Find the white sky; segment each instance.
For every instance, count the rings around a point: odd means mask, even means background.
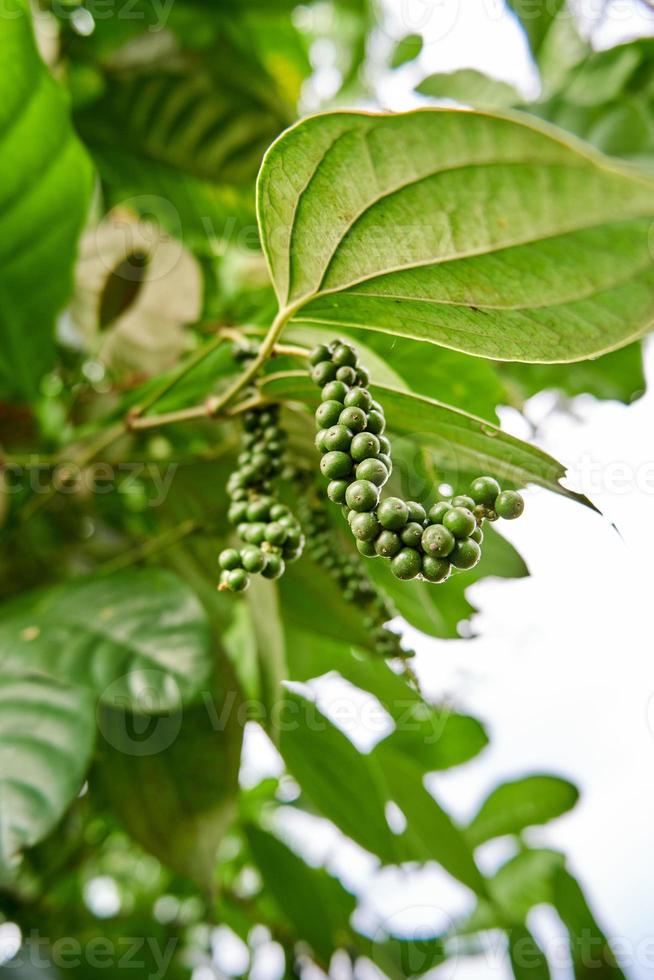
[[[480,613],[474,625],[481,636],[471,641],[433,641],[412,633],[410,638],[417,651],[416,668],[427,693],[436,699],[447,696],[488,723],[492,745],[474,762],[433,778],[433,789],[456,817],[466,818],[495,783],[534,771],[554,772],[572,779],[582,790],[582,800],[571,814],[532,834],[532,840],[564,849],[588,893],[601,924],[623,952],[623,964],[630,980],[654,979],[654,652],[652,640],[652,565],[654,553],[654,392],[630,406],[577,398],[574,417],[551,411],[553,400],[546,394],[533,400],[528,411],[539,426],[539,444],[573,469],[574,487],[587,491],[606,515],[604,519],[542,490],[528,492],[526,515],[506,532],[530,565],[531,578],[515,582],[482,582],[471,591]],[[519,86],[528,95],[538,88],[520,30],[497,0],[383,0],[390,20],[375,42],[383,49],[408,32],[424,33],[426,43],[418,63],[379,80],[380,104],[396,111],[417,104],[411,89],[426,73],[474,66]],[[325,822],[298,813],[287,817],[283,830],[304,853],[330,868],[364,896],[359,923],[369,929],[383,921],[408,931],[421,923],[440,924],[469,905],[468,893],[436,868],[409,874],[390,869],[376,872],[372,861]],[[637,2],[615,2],[593,36],[599,47],[654,30],[654,21]],[[439,980],[501,980],[511,976],[500,949],[480,959],[449,963],[430,974]],[[540,909],[530,923],[554,960],[554,980],[570,980],[572,975],[561,952],[561,931],[554,915]],[[248,779],[279,766],[272,749],[263,744],[265,737],[251,730],[245,770]],[[324,710],[352,692],[336,680],[325,680],[313,685]],[[488,871],[508,856],[503,843],[488,846],[482,858]],[[508,410],[502,416],[507,429],[529,439],[524,419]],[[600,0],[579,0],[578,5],[591,21]],[[648,382],[654,388],[654,344],[648,351]],[[349,976],[342,964],[333,964],[332,977]],[[379,975],[372,968],[360,971],[360,980]],[[366,733],[347,730],[357,743]]]

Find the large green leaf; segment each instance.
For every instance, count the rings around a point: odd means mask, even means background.
[[[360,353],[361,361],[376,382],[395,388],[403,388],[428,397],[438,396],[439,401],[497,423],[496,406],[509,403],[510,397],[495,365],[484,359],[470,356],[442,347],[436,357],[427,357],[424,344],[410,339],[379,332],[359,330],[348,330],[347,335],[352,337]],[[398,380],[391,380],[378,371],[375,364],[370,362],[369,352],[362,347],[362,342],[399,372]],[[539,368],[532,366],[513,364],[502,364],[502,368]],[[333,331],[324,333],[329,340],[333,339]]]
[[[427,448],[437,465],[446,465],[448,473],[479,474],[487,471],[521,486],[533,483],[588,505],[586,498],[562,486],[559,482],[567,473],[563,466],[543,451],[503,432],[494,425],[426,397],[374,384],[370,387],[374,397],[384,406],[390,429],[395,433],[407,435],[420,446]],[[319,393],[305,373],[287,372],[264,377],[260,384],[262,392],[274,399],[304,401],[311,405],[317,404]]]
[[[95,728],[93,700],[89,693],[45,677],[5,674],[0,674],[0,884],[9,877],[22,849],[34,845],[52,830],[80,789],[92,752]]]
[[[513,546],[489,526],[484,531],[481,561],[474,569],[463,574],[454,574],[445,582],[437,586],[424,582],[412,582],[410,588],[403,587],[384,562],[373,560],[368,563],[368,570],[376,585],[387,595],[398,611],[411,625],[430,636],[447,639],[458,638],[462,633],[462,624],[467,622],[477,609],[467,600],[467,588],[486,577],[520,578],[529,574],[525,563]]]
[[[306,119],[284,134],[267,153],[258,181],[258,213],[262,239],[279,301],[281,320],[381,330],[504,361],[561,362],[583,359],[623,345],[648,331],[654,318],[654,272],[649,238],[654,208],[654,182],[530,120],[443,109],[428,109],[405,114],[332,113]]]
[[[89,689],[109,704],[145,712],[175,707],[197,695],[211,673],[211,635],[207,616],[188,586],[171,573],[151,568],[143,571],[129,571],[112,577],[75,580],[63,586],[38,591],[4,606],[0,620],[0,669],[13,674],[32,671]]]
[[[188,50],[177,51],[176,56],[149,60],[147,68],[105,67],[104,96],[76,114],[77,125],[95,158],[112,202],[127,201],[138,210],[155,215],[178,237],[206,248],[207,240],[228,240],[238,233],[247,247],[256,246],[252,185],[265,150],[293,116],[270,74],[257,58],[238,21],[224,12],[215,24],[207,24],[207,38],[213,37],[208,52],[193,50],[192,38]]]
[[[217,849],[236,814],[242,729],[239,719],[240,700],[232,674],[223,663],[209,696],[200,704],[181,711],[145,718],[117,708],[101,707],[99,759],[92,772],[91,787],[99,791],[134,839],[176,871],[209,888],[214,875]]]
[[[247,828],[247,837],[252,853],[265,884],[282,912],[292,925],[299,939],[307,941],[327,968],[331,957],[337,948],[351,945],[354,939],[350,920],[356,904],[354,897],[334,878],[323,869],[310,867],[274,835],[250,824]]]
[[[589,980],[593,978],[600,980],[626,980],[625,975],[619,966],[608,939],[596,921],[579,884],[565,867],[559,867],[554,875],[552,901],[569,934],[572,964],[576,980]]]
[[[637,342],[602,356],[596,360],[564,365],[535,365],[506,363],[499,366],[501,375],[508,387],[512,388],[514,398],[520,401],[549,388],[558,390],[569,396],[575,396],[586,393],[600,399],[614,399],[629,404],[644,393],[646,386],[641,342]]]
[[[464,104],[502,108],[514,105],[520,101],[519,93],[509,84],[484,74],[474,69],[461,69],[453,72],[433,74],[422,80],[416,89],[420,94],[438,99],[450,99]]]
[[[533,936],[525,926],[516,926],[508,932],[510,963],[515,980],[550,980],[551,975],[546,957]]]
[[[537,56],[554,22],[564,6],[566,0],[508,0],[509,5],[519,19],[526,33],[532,53]],[[567,16],[572,16],[570,11]]]
[[[398,839],[401,859],[407,861],[436,861],[454,877],[483,897],[487,894],[485,882],[475,862],[472,850],[462,832],[424,786],[422,767],[403,752],[395,752],[392,739],[387,739],[375,748],[373,756],[383,772],[391,797],[406,817],[407,827]]]
[[[398,674],[377,656],[354,648],[349,643],[339,642],[321,633],[288,629],[287,634],[287,656],[291,680],[305,681],[332,672],[338,672],[345,680],[375,696],[394,722],[396,728],[387,738],[395,752],[402,752],[419,764],[424,772],[446,769],[464,763],[482,751],[489,742],[482,724],[475,718],[458,713],[446,704],[436,705],[426,702],[402,673]]]
[[[386,863],[393,861],[396,853],[395,843],[385,816],[385,807],[388,797],[383,776],[376,759],[361,754],[347,738],[311,702],[296,694],[286,691],[282,708],[278,713],[279,747],[290,772],[298,781],[307,798],[321,814],[329,819],[347,835]]]
[[[519,834],[529,826],[546,823],[571,809],[577,802],[579,794],[575,786],[566,780],[548,775],[533,775],[497,786],[484,801],[466,830],[467,839],[475,847],[490,839],[508,834]]]
[[[20,0],[6,0],[0,35],[0,62],[7,67],[0,77],[0,314],[0,379],[5,389],[16,395],[34,396],[41,376],[54,360],[54,320],[68,298],[76,246],[90,197],[92,177],[89,161],[72,128],[64,95],[38,56],[34,41],[27,4]]]

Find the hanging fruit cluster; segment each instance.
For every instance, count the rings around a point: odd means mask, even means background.
[[[513,490],[502,490],[494,477],[482,476],[473,481],[468,494],[436,503],[427,513],[420,503],[391,496],[381,500],[381,491],[392,471],[391,444],[384,434],[385,420],[383,408],[368,392],[369,374],[359,363],[356,351],[346,343],[335,341],[328,346],[320,345],[310,354],[311,378],[321,389],[321,403],[315,414],[317,429],[316,446],[322,454],[320,470],[328,480],[327,493],[330,500],[342,505],[359,550],[364,556],[388,558],[395,577],[407,580],[417,578],[436,583],[445,581],[453,569],[472,569],[481,558],[482,520],[513,519],[521,515],[525,506],[521,495]]]
[[[231,474],[227,486],[230,502],[228,520],[244,543],[242,548],[226,548],[218,557],[221,570],[219,589],[240,592],[248,587],[251,574],[257,573],[268,579],[278,579],[284,572],[286,562],[296,561],[302,554],[304,542],[301,526],[289,508],[278,500],[273,491],[274,480],[283,474],[286,435],[279,425],[279,409],[277,405],[246,412],[243,417],[243,449],[238,458],[238,469]]]

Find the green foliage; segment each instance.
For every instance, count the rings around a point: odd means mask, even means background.
[[[89,695],[52,679],[26,674],[19,676],[3,673],[0,677],[0,796],[2,800],[2,812],[0,816],[0,887],[9,880],[13,866],[18,864],[21,849],[34,845],[52,830],[80,789],[91,756],[94,729],[93,706]]]
[[[501,405],[518,410],[544,389],[630,402],[644,390],[641,342],[652,322],[652,40],[639,40],[597,53],[580,36],[563,3],[511,2],[543,82],[539,101],[526,106],[513,88],[471,69],[430,76],[417,85],[423,97],[485,106],[484,112],[428,106],[414,113],[386,114],[333,108],[376,103],[375,54],[381,24],[369,0],[134,0],[132,17],[92,5],[53,5],[34,23],[24,0],[8,0],[0,32],[0,922],[16,922],[25,937],[48,937],[43,977],[121,975],[125,936],[144,937],[139,974],[186,980],[206,962],[216,924],[228,927],[248,946],[251,968],[262,926],[284,952],[284,976],[296,976],[313,965],[329,976],[334,952],[353,964],[366,957],[390,980],[421,974],[479,947],[490,929],[504,936],[515,978],[551,976],[527,920],[536,905],[555,911],[569,937],[574,977],[624,975],[564,854],[531,843],[535,831],[574,807],[579,793],[569,781],[544,773],[507,777],[489,792],[465,827],[433,795],[430,774],[484,759],[487,726],[446,699],[422,694],[403,627],[445,640],[474,634],[468,587],[490,577],[507,579],[506,587],[529,572],[521,554],[486,521],[522,510],[512,488],[531,483],[585,504],[591,503],[562,483],[565,467],[539,449],[501,431]],[[320,819],[365,850],[379,868],[439,865],[477,904],[445,933],[395,931],[393,921],[359,928],[360,888],[304,855],[284,821]],[[363,751],[321,699],[321,683],[340,681],[383,722]],[[250,783],[242,735],[256,731],[276,748],[279,774]],[[423,39],[406,35],[386,57],[398,79],[417,77]],[[411,580],[426,529],[452,547],[453,574],[438,586],[440,555],[420,555],[422,577]],[[477,848],[502,836],[513,855],[491,875],[483,872]],[[313,443],[319,392],[306,373],[314,347],[340,342],[310,366],[322,386],[321,419],[330,425]],[[137,351],[129,372],[110,358],[104,344],[119,334]],[[337,505],[364,481],[352,534]],[[93,898],[98,883],[112,886],[118,907],[104,918]],[[0,974],[32,976],[28,944]],[[58,939],[80,944],[80,963],[56,960]],[[100,967],[89,956],[98,940],[115,952]]]
[[[625,344],[649,330],[651,311],[649,232],[653,194],[651,182],[527,122],[459,112],[428,110],[392,116],[346,113],[319,116],[300,123],[281,138],[267,154],[258,185],[258,207],[264,247],[285,320],[379,329],[500,360],[555,362],[579,360]],[[399,226],[403,234],[384,234]]]
[[[154,711],[175,708],[198,694],[209,675],[211,637],[208,621],[195,595],[176,577],[168,572],[152,569],[126,573],[119,578],[80,580],[20,598],[7,607],[0,628],[0,668],[10,673],[39,672],[90,690],[109,704],[132,705],[139,710]]]
[[[33,399],[42,375],[53,365],[55,358],[53,338],[54,320],[70,296],[72,268],[78,239],[89,203],[92,173],[85,151],[73,133],[65,96],[38,57],[24,0],[10,0],[5,9],[0,47],[0,59],[13,70],[0,73],[0,234],[3,244],[0,279],[0,333],[3,351],[0,361],[0,382],[5,393]]]

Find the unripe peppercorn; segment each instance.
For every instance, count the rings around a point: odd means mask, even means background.
[[[391,530],[398,530],[404,527],[407,522],[409,514],[408,508],[405,502],[399,498],[395,497],[389,497],[382,501],[379,506],[377,515],[382,527]]]
[[[409,580],[414,578],[422,571],[422,561],[420,553],[414,549],[409,547],[405,547],[391,560],[391,572],[398,578],[402,580]]]
[[[322,447],[322,451],[327,452],[332,451],[351,452],[351,446],[353,439],[353,435],[351,431],[343,425],[337,424],[323,431]]]
[[[449,561],[456,567],[460,569],[470,569],[476,565],[480,559],[481,555],[480,547],[475,541],[470,538],[457,541],[453,550],[448,557]]]
[[[500,493],[497,497],[495,503],[494,508],[499,517],[509,520],[515,519],[521,516],[524,510],[524,501],[520,493],[511,490],[507,490]]]
[[[453,507],[443,516],[443,526],[447,528],[456,538],[461,539],[465,538],[472,534],[476,526],[476,521],[472,512],[462,507]]]
[[[356,513],[350,523],[351,530],[356,539],[369,541],[372,540],[381,532],[381,527],[374,513],[368,512]]]
[[[379,488],[374,484],[369,481],[359,480],[355,480],[348,488],[346,492],[346,503],[351,509],[359,512],[372,511],[377,505],[379,498]]]
[[[341,411],[337,421],[356,433],[361,432],[365,429],[368,421],[365,413],[359,408],[352,407],[345,408]],[[333,421],[331,424],[335,424]]]
[[[321,471],[329,480],[341,479],[349,475],[352,469],[352,461],[349,455],[343,452],[337,451],[333,451],[325,454],[322,458],[320,464]]]
[[[392,558],[401,551],[402,547],[401,539],[398,534],[390,530],[382,530],[374,541],[376,553],[381,557]]]
[[[373,433],[367,432],[362,432],[353,436],[349,450],[352,457],[356,462],[360,462],[368,458],[375,458],[378,454],[380,450],[380,444],[378,439]]]
[[[241,567],[241,555],[236,549],[230,548],[222,551],[219,556],[218,561],[221,569],[226,570],[232,570]]]
[[[493,477],[487,476],[481,476],[474,480],[470,486],[470,495],[476,504],[485,505],[492,508],[496,498],[501,491],[500,485]]]
[[[453,550],[455,546],[455,539],[452,533],[446,528],[439,524],[429,525],[424,531],[421,540],[423,550],[426,554],[435,557],[447,557]]]
[[[384,485],[388,479],[389,475],[387,468],[379,459],[365,459],[356,466],[355,472],[357,479],[368,480],[380,487]]]
[[[343,382],[336,380],[326,383],[321,392],[321,398],[323,402],[333,400],[343,403],[348,393],[348,387]]]

